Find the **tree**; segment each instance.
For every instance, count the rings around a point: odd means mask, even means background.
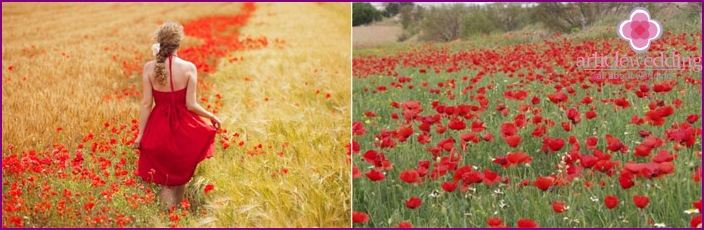
[[[587,26],[592,24],[610,14],[617,13],[623,10],[626,3],[606,2],[598,2],[584,3],[586,2],[572,3],[544,2],[534,7],[532,17],[533,21],[541,23],[551,30],[563,32],[570,32],[578,29],[580,30]]]
[[[457,3],[455,4],[432,7],[427,11],[421,27],[424,40],[445,41],[450,41],[459,38],[462,32],[462,23],[463,19],[467,14],[467,9],[462,3]]]
[[[353,3],[353,26],[356,26],[368,24],[376,20],[381,20],[383,14],[375,8],[369,3]]]
[[[384,17],[391,17],[395,16],[399,13],[400,9],[400,3],[395,2],[385,3],[384,14],[383,12]]]

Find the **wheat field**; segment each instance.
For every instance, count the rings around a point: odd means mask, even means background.
[[[335,227],[350,227],[350,162],[345,148],[350,139],[350,60],[350,3],[3,3],[3,32],[2,83],[3,227]],[[141,65],[151,59],[151,35],[160,23],[171,19],[177,20],[198,33],[206,25],[232,21],[225,30],[212,32],[212,37],[187,36],[181,48],[195,47],[193,53],[214,69],[199,68],[199,102],[223,119],[223,129],[216,139],[216,156],[201,163],[187,188],[188,208],[167,211],[159,210],[155,196],[156,186],[142,183],[133,174],[138,156],[129,146],[136,135],[136,121],[139,115]],[[216,44],[243,44],[223,47]]]

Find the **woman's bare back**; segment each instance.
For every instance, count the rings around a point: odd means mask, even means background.
[[[188,82],[190,78],[195,76],[191,76],[195,70],[195,66],[190,62],[184,60],[177,57],[172,57],[173,64],[171,68],[173,72],[170,76],[173,77],[173,91],[178,91],[184,89],[188,86]],[[169,81],[171,81],[167,77],[166,84],[162,84],[156,83],[154,73],[149,77],[153,89],[157,91],[164,92],[171,92],[171,87]],[[155,67],[156,61],[151,61],[147,63],[147,67],[146,71],[153,73]],[[165,62],[166,68],[165,68],[168,74],[169,68],[169,61],[168,58]]]

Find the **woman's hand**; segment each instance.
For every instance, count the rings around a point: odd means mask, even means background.
[[[136,140],[134,142],[132,148],[135,149],[139,149],[141,146],[140,147],[142,136],[140,136],[142,135],[138,136]]]
[[[221,122],[217,117],[213,115],[211,119],[210,118],[212,125],[217,129],[215,130],[219,130],[221,126]]]

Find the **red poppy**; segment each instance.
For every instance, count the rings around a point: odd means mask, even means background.
[[[581,113],[575,108],[571,108],[567,110],[566,115],[569,120],[574,124],[578,124],[581,120]]]
[[[572,127],[570,123],[566,122],[561,122],[561,124],[563,128],[566,132],[568,132],[572,130]]]
[[[409,199],[404,201],[407,208],[412,209],[418,208],[422,204],[422,200],[417,197],[413,196]]]
[[[353,122],[353,133],[358,136],[364,135],[367,131],[364,127],[364,124],[362,122],[356,121],[357,122]]]
[[[483,131],[486,130],[486,127],[485,127],[483,122],[479,121],[475,121],[471,123],[471,128],[472,132],[474,132],[478,133]]]
[[[691,114],[686,117],[687,122],[691,124],[697,122],[699,119],[699,115],[697,114]]]
[[[529,163],[532,161],[532,157],[523,152],[510,152],[512,153],[508,153],[506,156],[507,161],[511,164],[528,163]]]
[[[380,181],[385,179],[385,175],[382,172],[378,171],[372,169],[372,170],[366,173],[366,176],[372,181]]]
[[[415,170],[405,170],[400,173],[400,179],[407,183],[414,183],[418,181],[419,177],[419,175],[417,171]]]
[[[532,133],[530,134],[534,137],[539,137],[543,136],[546,132],[547,130],[545,126],[540,125],[536,125],[536,126]]]
[[[352,215],[352,219],[354,223],[364,223],[368,221],[369,219],[369,218],[368,214],[363,212],[353,211]]]
[[[558,151],[564,147],[565,143],[564,139],[560,138],[554,138],[554,139],[548,136],[547,136],[543,138],[543,146],[540,151],[545,151],[549,149],[553,152]]]
[[[441,184],[442,189],[447,192],[452,192],[456,189],[458,184],[456,182],[452,182],[446,181]]]
[[[517,134],[518,133],[518,129],[516,125],[513,123],[503,123],[500,128],[501,128],[501,136],[504,137],[509,136],[513,136]]]
[[[585,113],[585,117],[589,120],[590,119],[592,119],[598,116],[598,114],[596,112],[592,111],[588,111]]]
[[[494,139],[492,134],[488,132],[486,133],[482,136],[482,138],[483,140],[489,142],[493,141]]]
[[[659,151],[658,152],[653,158],[653,162],[658,163],[666,162],[670,162],[674,160],[675,159],[667,150],[663,149]]]
[[[637,195],[633,195],[633,201],[634,203],[637,207],[642,209],[642,208],[646,207],[649,202],[649,198],[646,196]]]
[[[539,227],[537,223],[531,219],[527,219],[523,218],[517,221],[517,227],[520,228],[535,228]]]
[[[411,223],[406,221],[403,221],[398,224],[398,228],[413,228],[412,224]]]
[[[504,137],[505,142],[511,147],[516,147],[520,144],[521,138],[522,137],[515,135],[517,136],[510,136]]]
[[[353,178],[358,178],[362,176],[363,174],[361,170],[360,171],[358,166],[354,166],[353,169]]]
[[[695,202],[693,202],[693,206],[698,209],[701,214],[702,211],[701,210],[702,204],[702,200],[701,199]]]
[[[607,208],[611,209],[615,208],[618,204],[619,199],[616,197],[611,195],[607,195],[604,200],[604,202],[607,207]]]
[[[634,184],[634,183],[631,177],[627,175],[622,174],[618,179],[620,184],[623,189],[627,189],[631,188]]]
[[[370,117],[375,117],[376,115],[374,112],[370,111],[365,111],[364,114],[365,116]]]
[[[558,92],[554,94],[548,94],[548,98],[551,102],[556,103],[564,102],[567,101],[568,98],[567,95],[561,92]]]
[[[491,227],[493,227],[501,225],[503,223],[503,219],[499,217],[497,217],[487,218],[486,223]]]
[[[537,177],[537,178],[534,183],[534,186],[544,191],[549,189],[554,183],[555,182],[555,178],[551,177]]]
[[[448,125],[448,127],[452,130],[464,130],[466,127],[466,123],[457,118],[452,118]]]
[[[407,138],[414,134],[414,131],[412,127],[410,126],[405,126],[401,127],[396,131],[395,136],[400,142],[404,142],[408,139]]]
[[[204,188],[204,192],[207,194],[208,193],[214,189],[214,185],[210,184],[207,184]]]
[[[621,142],[622,141],[617,138],[616,138],[609,134],[606,134],[607,150],[609,150],[613,152],[619,152],[624,153],[628,151],[628,147]]]
[[[698,215],[693,217],[690,221],[690,226],[693,228],[700,228],[702,223],[702,215],[700,214]]]
[[[566,211],[566,208],[564,203],[562,202],[557,202],[557,201],[552,203],[552,208],[554,212],[559,213]]]

